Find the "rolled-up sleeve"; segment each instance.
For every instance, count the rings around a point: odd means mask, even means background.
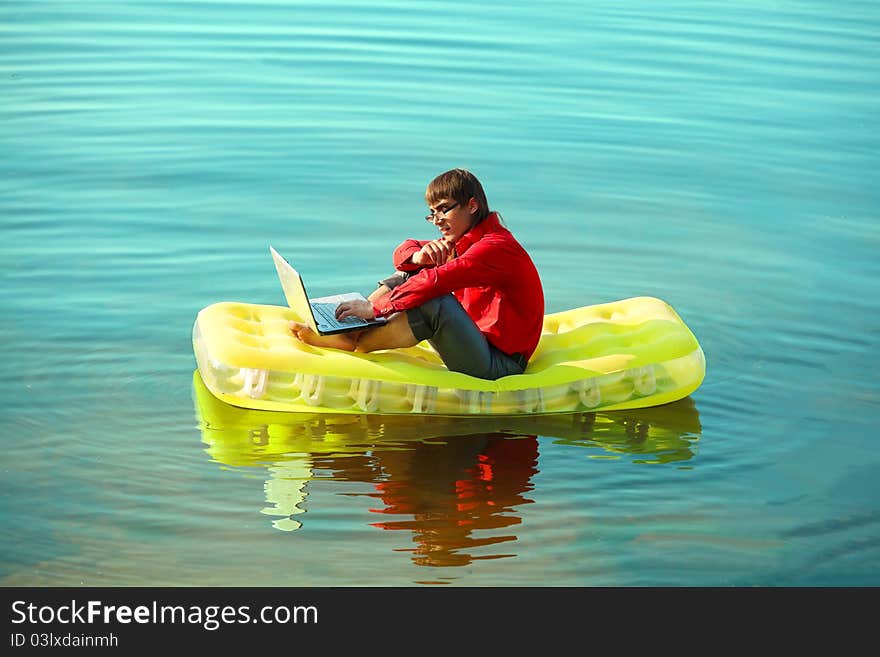
[[[413,255],[429,242],[412,239],[407,239],[396,248],[392,258],[395,270],[411,272],[420,270],[422,266],[414,264],[411,259]]]

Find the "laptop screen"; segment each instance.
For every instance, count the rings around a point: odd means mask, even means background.
[[[300,275],[274,248],[269,246],[287,302],[300,321],[308,323],[311,328],[317,332],[317,328],[314,321],[306,291]]]

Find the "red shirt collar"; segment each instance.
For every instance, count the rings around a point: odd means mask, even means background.
[[[491,212],[486,218],[467,232],[456,242],[455,247],[456,253],[460,255],[464,254],[471,246],[488,233],[497,230],[500,226],[498,216],[496,212]]]

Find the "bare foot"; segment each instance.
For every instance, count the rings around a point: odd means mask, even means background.
[[[357,332],[323,336],[317,334],[307,325],[292,320],[289,325],[291,333],[298,339],[307,344],[314,346],[335,348],[348,351],[354,351],[357,344]]]

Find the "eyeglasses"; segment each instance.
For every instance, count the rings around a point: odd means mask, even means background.
[[[445,219],[449,212],[459,206],[458,201],[448,207],[438,210],[432,211],[432,213],[425,216],[425,220],[429,222],[434,222],[438,219]]]

